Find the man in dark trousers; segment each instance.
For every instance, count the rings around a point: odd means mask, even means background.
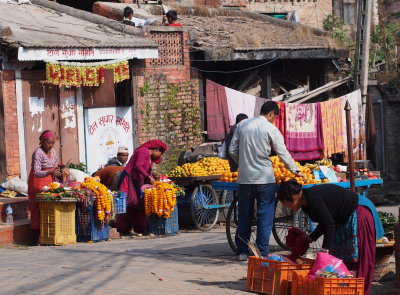
[[[229,151],[229,147],[234,133],[237,127],[237,126],[242,120],[247,119],[248,119],[248,116],[245,114],[241,113],[236,116],[236,124],[232,126],[229,133],[226,137],[225,140],[226,156],[229,162],[230,166],[231,172],[233,172],[237,171],[238,167],[238,165],[234,159],[230,156]]]
[[[271,150],[273,149],[288,169],[294,174],[300,176],[298,167],[286,148],[283,137],[278,128],[272,124],[279,113],[279,108],[277,104],[271,100],[262,105],[260,112],[260,116],[245,120],[238,125],[234,133],[229,149],[231,155],[239,164],[238,182],[239,186],[238,211],[238,227],[235,240],[237,247],[239,261],[246,261],[248,257],[249,251],[247,244],[250,238],[251,232],[251,226],[255,200],[257,200],[257,235],[256,244],[262,256],[266,256],[269,252],[268,245],[273,224],[275,205],[275,180],[272,162],[270,158]]]

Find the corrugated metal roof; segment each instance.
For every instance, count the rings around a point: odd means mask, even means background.
[[[0,27],[10,27],[12,34],[0,35],[0,43],[5,43],[9,45],[20,46],[28,48],[94,48],[154,48],[158,47],[157,43],[147,39],[115,31],[108,27],[99,25],[57,12],[53,10],[34,5],[24,4],[20,5],[0,3]]]

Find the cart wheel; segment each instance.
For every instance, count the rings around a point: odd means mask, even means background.
[[[288,235],[288,229],[289,229],[294,226],[294,211],[284,206],[279,202],[277,200],[275,207],[275,214],[273,227],[272,232],[276,242],[277,242],[279,246],[286,250],[289,249],[286,245],[285,242],[287,233]]]
[[[221,203],[222,205],[231,204],[235,197],[235,191],[229,190],[226,190],[222,191]],[[229,208],[230,207],[223,207],[222,210],[223,215],[226,221],[227,219],[228,221],[228,216],[227,216]]]
[[[237,249],[235,241],[236,232],[238,227],[238,214],[237,199],[237,195],[235,195],[228,210],[226,221],[226,232],[228,243],[234,253],[237,254]],[[255,244],[256,242],[257,231],[256,220],[255,215],[252,220],[251,233],[250,237],[250,241]]]
[[[215,206],[219,204],[218,200],[218,196],[214,189],[213,189],[211,185],[206,184],[204,185],[200,185],[194,189],[191,198],[191,209],[193,220],[197,228],[203,231],[208,231],[212,229],[215,225],[218,219],[219,211],[218,207],[216,208],[204,208],[204,206]]]

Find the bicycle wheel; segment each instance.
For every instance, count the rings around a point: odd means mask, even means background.
[[[218,219],[219,212],[219,208],[207,208],[207,206],[215,206],[219,204],[218,198],[217,194],[211,185],[205,184],[204,185],[200,185],[193,190],[191,197],[191,210],[193,221],[197,228],[202,231],[208,231],[212,229],[215,225]]]
[[[303,231],[308,234],[311,234],[315,229],[317,225],[317,223],[313,222],[312,221],[307,214],[300,209],[295,213],[293,220],[294,226],[299,228]],[[323,237],[322,235],[321,237],[312,243],[311,242],[310,247],[311,251],[316,251],[322,249]]]
[[[229,190],[225,190],[223,191],[222,192],[221,203],[222,205],[231,204],[233,201],[235,197],[235,191]],[[227,216],[229,208],[230,207],[223,207],[222,210],[221,210],[224,216],[225,220],[227,220]]]
[[[234,198],[232,201],[227,213],[226,224],[226,234],[228,242],[229,245],[234,253],[237,254],[237,249],[235,241],[236,234],[238,226],[238,212],[237,201],[237,197],[236,194]],[[253,214],[252,224],[251,229],[250,242],[256,244],[257,230],[255,214]]]
[[[237,248],[235,242],[235,238],[238,225],[238,214],[237,203],[237,199],[235,198],[232,202],[228,210],[226,220],[226,234],[228,242],[229,245],[234,253],[237,254]]]
[[[279,246],[286,250],[290,249],[286,245],[286,237],[290,228],[294,226],[294,211],[282,205],[281,202],[277,201],[275,207],[275,214],[272,232],[275,239]]]

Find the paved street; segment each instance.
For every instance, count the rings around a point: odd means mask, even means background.
[[[1,260],[0,271],[0,294],[244,294],[246,270],[246,265],[235,261],[231,251],[226,241],[224,227],[209,233],[194,232],[186,233],[171,237],[148,239],[132,239],[116,240],[91,244],[83,243],[69,246],[55,247],[4,248],[0,249]]]
[[[0,248],[1,263],[0,268],[0,294],[160,294],[250,294],[245,291],[245,281],[247,265],[236,261],[226,241],[224,227],[219,227],[211,232],[205,233],[194,231],[182,233],[176,236],[160,238],[132,238],[96,243],[81,243],[74,245],[58,247],[54,246],[26,247],[6,247]],[[374,286],[372,294],[396,294],[400,293],[386,293],[390,288],[378,284]],[[272,250],[277,250],[275,245]]]

